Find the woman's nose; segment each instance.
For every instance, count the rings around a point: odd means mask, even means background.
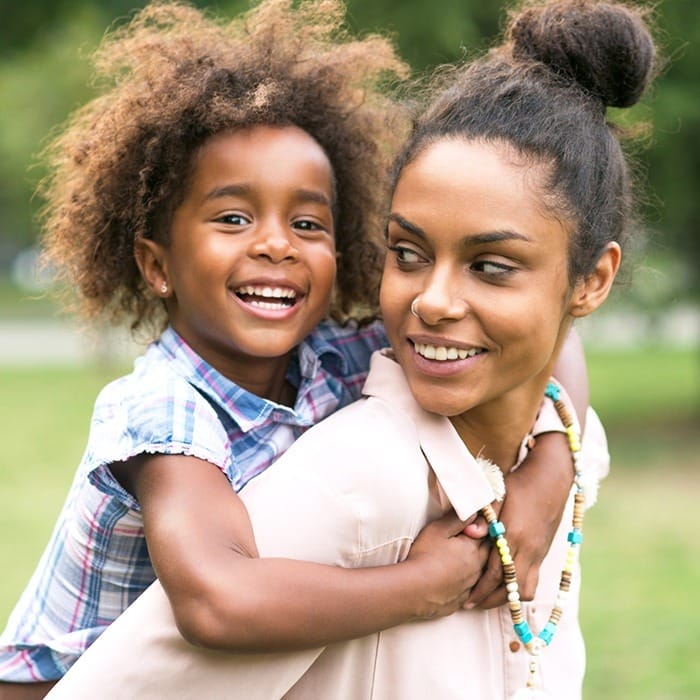
[[[429,325],[436,325],[442,322],[460,320],[468,313],[469,307],[462,285],[457,283],[449,275],[435,275],[430,278],[417,298],[415,306],[416,311],[422,320]]]

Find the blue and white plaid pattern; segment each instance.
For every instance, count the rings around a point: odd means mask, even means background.
[[[293,409],[260,398],[235,385],[196,355],[171,328],[135,362],[134,371],[105,387],[96,401],[87,448],[47,548],[0,638],[0,679],[19,682],[60,678],[102,631],[155,579],[146,548],[138,503],[112,477],[108,465],[142,453],[185,454],[202,458],[220,467],[236,491],[269,466],[306,429],[360,396],[372,351],[388,345],[382,327],[376,324],[360,329],[323,323],[300,345],[288,371],[288,379],[299,391]]]

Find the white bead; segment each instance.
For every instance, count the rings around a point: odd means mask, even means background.
[[[520,600],[518,591],[508,592],[507,598],[509,602],[516,602]]]
[[[542,651],[546,646],[543,640],[538,637],[534,637],[526,646],[527,651],[530,655],[535,657],[539,656]]]
[[[514,581],[507,584],[506,585],[506,590],[509,592],[514,592],[518,591],[518,583]]]

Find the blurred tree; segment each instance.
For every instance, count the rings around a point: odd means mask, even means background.
[[[89,97],[87,57],[108,25],[127,17],[146,2],[142,0],[0,0],[3,21],[0,25],[0,181],[0,241],[12,241],[15,248],[30,242],[36,236],[30,221],[35,204],[30,196],[41,173],[40,167],[28,168],[51,128],[62,121],[70,110]],[[662,252],[680,252],[697,293],[700,279],[700,239],[695,232],[700,220],[700,207],[697,192],[700,188],[700,103],[697,90],[700,65],[700,4],[693,0],[662,0],[657,9],[663,34],[661,38],[670,62],[652,98],[633,113],[652,122],[654,135],[650,149],[639,156],[654,198],[645,217],[654,228],[653,249]],[[355,30],[389,32],[395,36],[402,53],[417,70],[458,59],[488,46],[496,35],[509,1],[485,2],[478,0],[348,0],[348,22]],[[220,0],[216,2],[199,1],[193,4],[211,7],[228,15],[250,6],[248,0]]]
[[[689,0],[665,0],[658,8],[661,31],[660,40],[669,63],[658,81],[650,103],[653,111],[653,143],[643,157],[648,173],[649,190],[654,198],[649,206],[648,219],[656,223],[652,239],[652,249],[668,257],[672,252],[686,264],[677,282],[675,294],[684,281],[693,287],[696,295],[700,294],[700,195],[700,54],[700,4]]]

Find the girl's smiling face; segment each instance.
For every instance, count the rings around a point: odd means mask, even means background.
[[[165,298],[171,325],[199,355],[235,382],[261,395],[268,395],[270,388],[284,373],[290,351],[309,334],[327,313],[336,273],[333,206],[333,171],[324,150],[309,134],[296,127],[257,126],[210,137],[196,154],[185,197],[174,213],[167,245],[143,240],[139,252],[140,268],[151,289]]]
[[[477,407],[490,406],[502,410],[519,406],[518,394],[530,405],[535,381],[538,406],[541,378],[549,376],[557,352],[569,326],[572,292],[568,277],[568,232],[565,222],[558,219],[545,206],[541,193],[545,174],[543,165],[525,165],[506,144],[452,138],[439,140],[419,153],[401,172],[393,197],[387,235],[388,250],[381,291],[381,305],[388,336],[418,404],[429,411],[454,417]],[[417,316],[410,311],[415,298]]]

